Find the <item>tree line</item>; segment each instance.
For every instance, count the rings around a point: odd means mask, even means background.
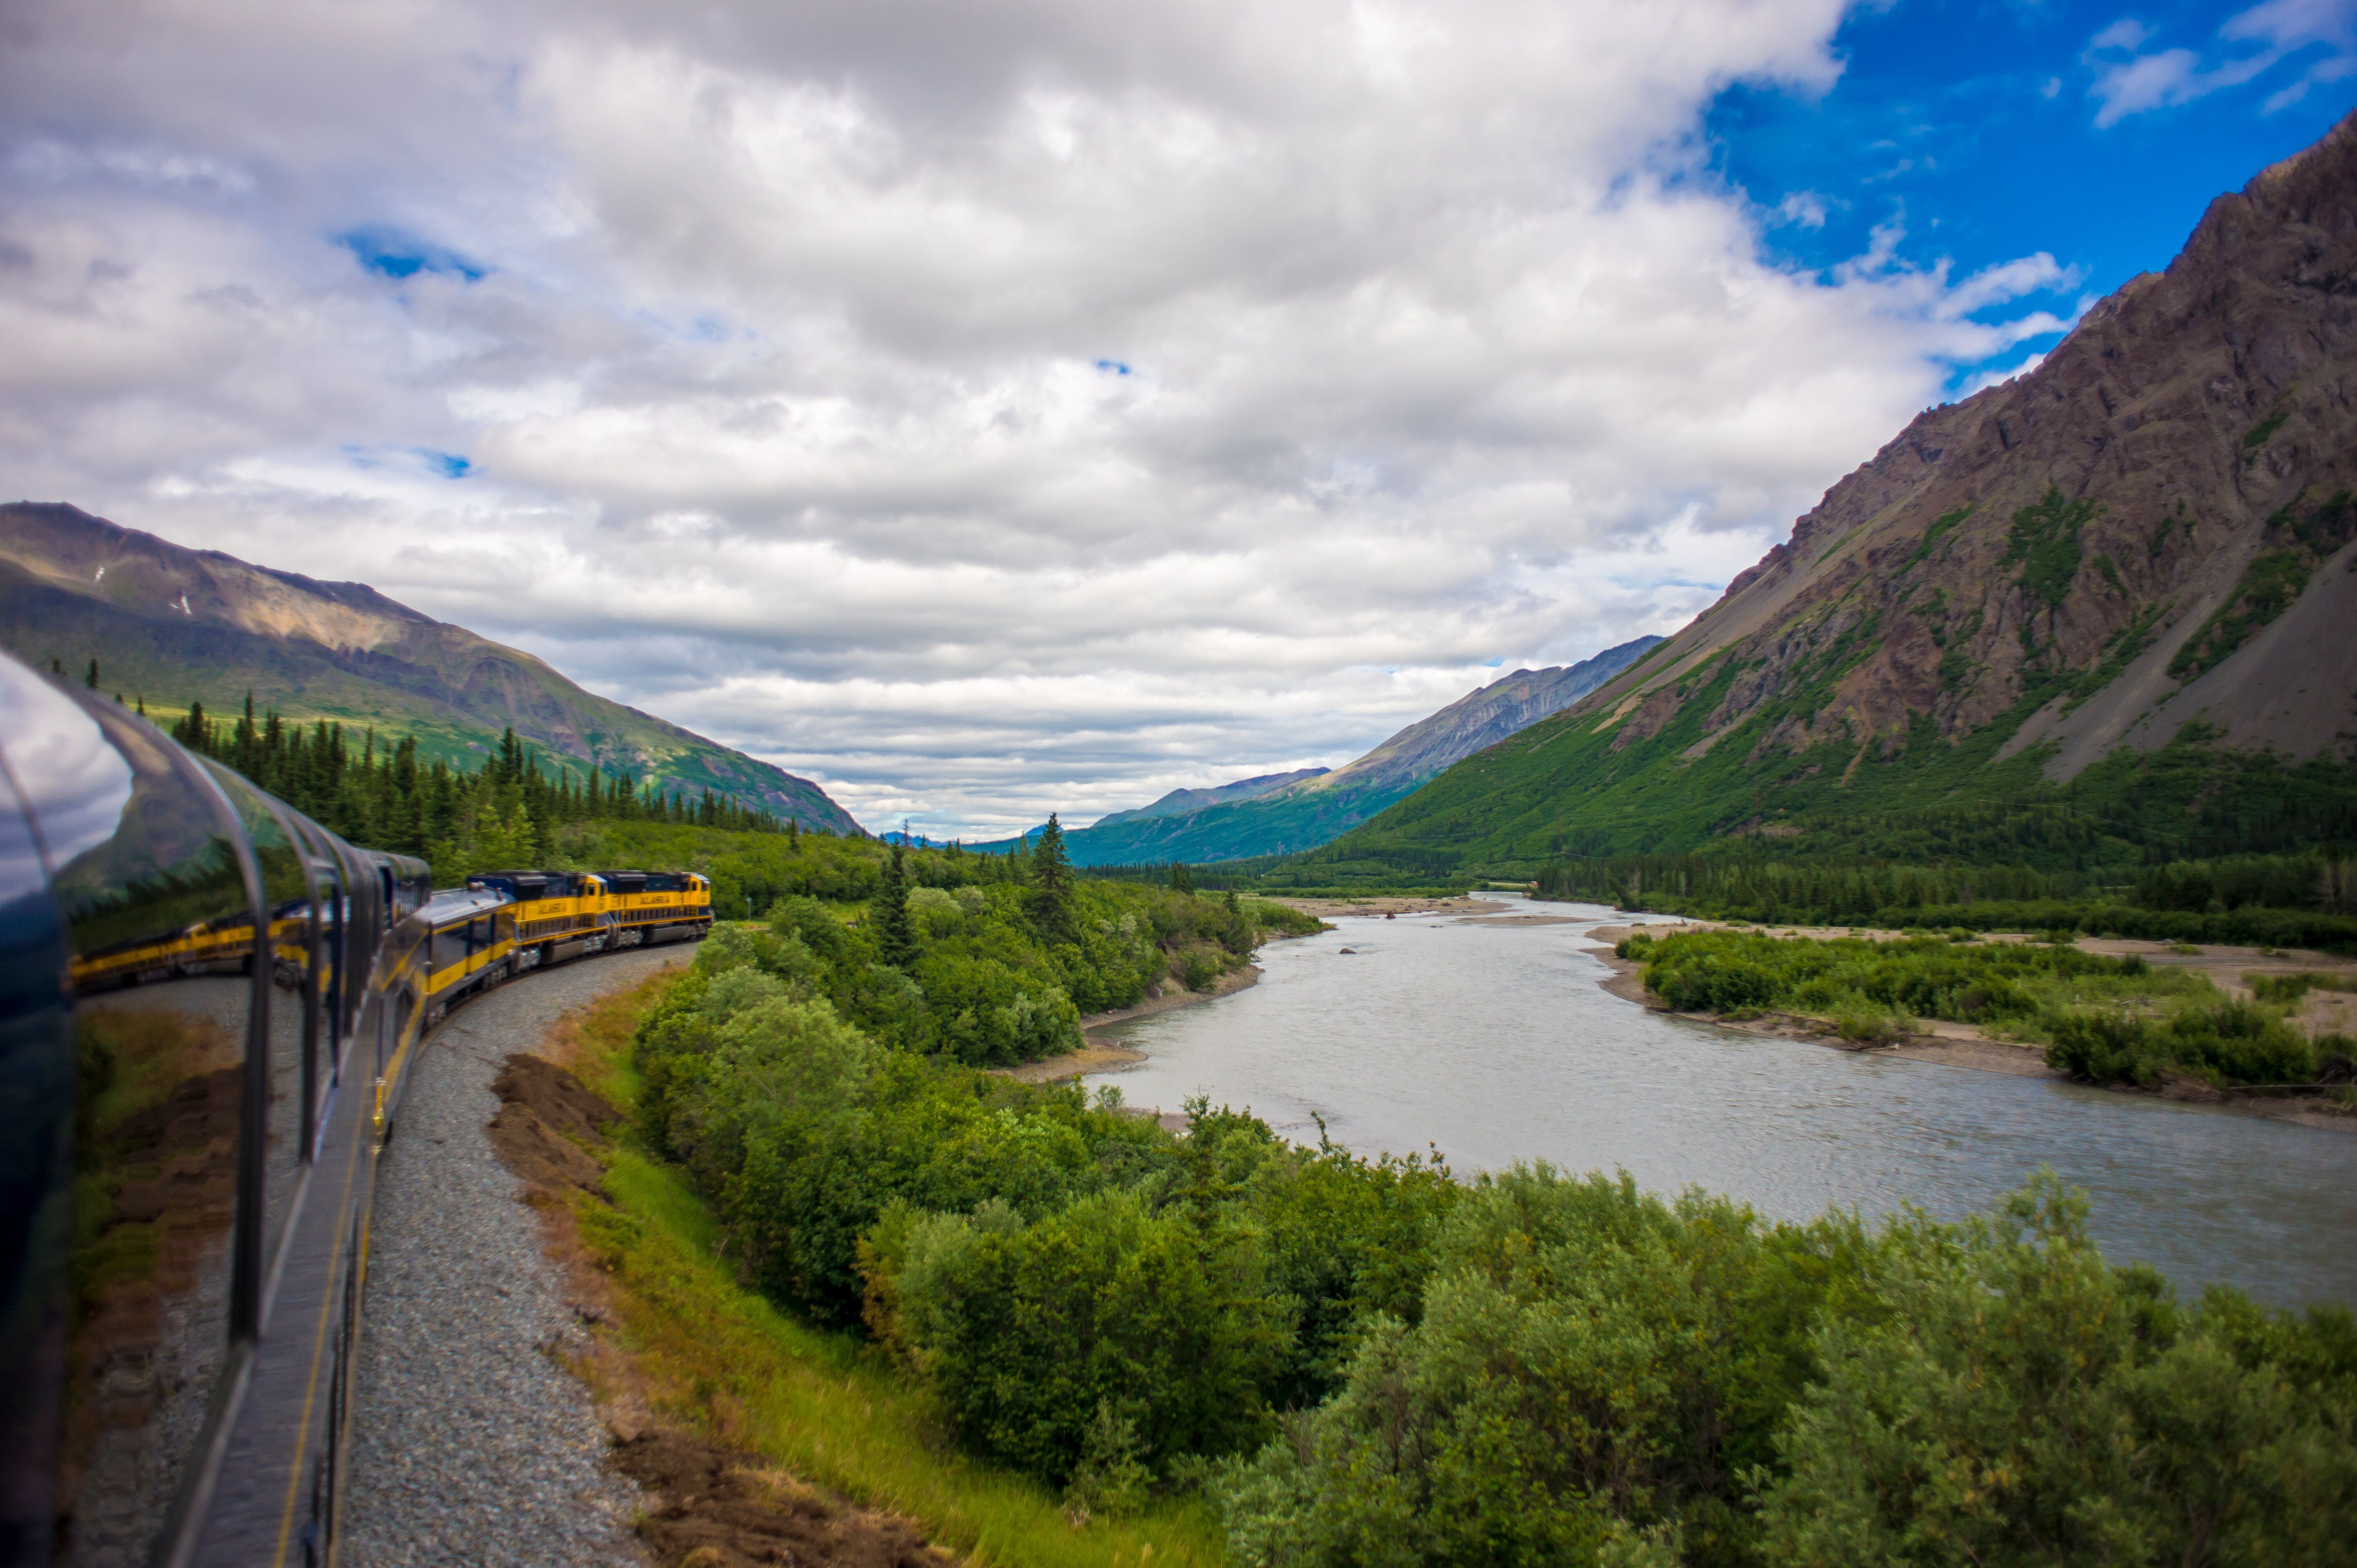
[[[250,693],[242,714],[219,720],[196,703],[169,727],[171,737],[195,753],[212,757],[353,843],[429,858],[440,868],[475,858],[482,866],[546,864],[556,852],[556,832],[563,824],[598,822],[665,823],[800,836],[800,823],[705,789],[695,795],[605,769],[549,763],[509,726],[481,768],[471,770],[438,757],[424,761],[414,736],[381,744],[372,725],[355,737],[339,722],[322,719],[308,726],[286,722],[273,709],[257,715]]]
[[[1605,901],[1620,908],[1758,923],[2068,930],[2148,939],[2343,948],[2357,945],[2357,859],[2330,844],[2306,854],[2233,856],[2201,862],[2170,862],[2098,875],[2073,869],[1781,858],[1764,851],[1564,859],[1540,865],[1533,883],[1542,897]]]

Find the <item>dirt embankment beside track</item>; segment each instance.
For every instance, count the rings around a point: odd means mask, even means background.
[[[796,1478],[759,1455],[737,1452],[655,1415],[645,1376],[627,1345],[612,1334],[594,1333],[576,1369],[590,1385],[614,1444],[610,1463],[648,1494],[634,1524],[640,1541],[662,1568],[747,1568],[786,1562],[819,1568],[954,1568],[955,1556],[931,1545],[911,1521],[863,1507]],[[526,1187],[525,1200],[541,1213],[550,1256],[564,1263],[579,1320],[594,1330],[616,1318],[612,1280],[582,1245],[574,1205],[606,1202],[601,1158],[620,1115],[570,1072],[538,1055],[509,1055],[492,1087],[502,1105],[488,1129],[492,1144]]]

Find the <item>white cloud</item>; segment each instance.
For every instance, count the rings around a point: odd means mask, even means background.
[[[2311,86],[2340,81],[2357,71],[2357,0],[2266,0],[2231,16],[2218,28],[2214,63],[2205,64],[2202,54],[2182,46],[2146,52],[2145,46],[2157,37],[2155,30],[2136,19],[2122,19],[2099,31],[2090,40],[2084,59],[2096,72],[2089,93],[2099,102],[2094,124],[2105,128],[2131,115],[2181,104],[2222,90],[2248,83],[2289,59],[2298,73],[2265,101],[2268,113],[2302,99]]]
[[[1788,193],[1770,214],[1771,222],[1779,225],[1794,224],[1812,230],[1824,228],[1831,207],[1827,199],[1813,190]]]
[[[1895,221],[1866,255],[1821,277],[1782,273],[1760,253],[1763,223],[1824,221],[1810,192],[1765,215],[1703,177],[1700,106],[1738,78],[1830,86],[1839,0],[1461,5],[1416,3],[1019,0],[987,11],[924,0],[659,9],[621,3],[27,0],[0,70],[0,448],[23,491],[312,575],[352,579],[543,654],[594,687],[819,777],[869,818],[978,832],[1137,804],[1176,785],[1343,759],[1510,665],[1563,661],[1684,619],[1944,385],[1950,371],[2061,324],[2015,303],[2074,281],[2043,254],[1954,282],[1900,262]]]

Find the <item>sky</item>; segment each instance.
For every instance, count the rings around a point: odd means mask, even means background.
[[[1234,0],[8,0],[0,27],[0,496],[70,502],[177,542],[383,593],[544,657],[586,685],[815,779],[866,824],[971,838],[1142,804],[1171,789],[1346,760],[1480,683],[1681,626],[1919,411],[2029,369],[2093,300],[2173,254],[2210,199],[2317,138],[2357,102],[2357,0],[2208,5],[1831,1]]]

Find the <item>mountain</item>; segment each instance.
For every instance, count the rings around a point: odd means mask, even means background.
[[[707,788],[830,832],[854,832],[857,824],[814,783],[582,689],[537,658],[422,615],[359,583],[326,583],[248,564],[220,553],[190,551],[61,504],[0,504],[0,643],[39,667],[57,660],[77,677],[97,658],[102,689],[173,714],[199,700],[217,714],[237,710],[247,693],[293,721],[331,720],[392,736],[415,735],[423,753],[480,766],[508,725],[549,755],[694,793]]]
[[[1137,813],[1119,813],[1066,835],[1068,851],[1075,865],[1094,865],[1176,861],[1200,864],[1297,852],[1326,843],[1411,792],[1460,757],[1499,740],[1583,695],[1663,640],[1644,636],[1568,667],[1514,671],[1412,725],[1341,768],[1276,784],[1264,792],[1165,813],[1157,811],[1171,796]],[[1222,788],[1231,791],[1266,781],[1253,779]]]
[[[1577,701],[1665,639],[1646,635],[1608,650],[1577,664],[1538,671],[1518,670],[1397,733],[1374,749],[1329,775],[1323,788],[1372,792],[1420,784],[1458,760],[1514,734]]]
[[[1108,814],[1097,821],[1093,827],[1190,813],[1213,805],[1260,797],[1294,784],[1327,775],[1329,768],[1309,768],[1283,773],[1264,775],[1207,789],[1173,790],[1145,807]]]
[[[1571,707],[1468,759],[1298,868],[1307,881],[1405,867],[1521,874],[1555,856],[1690,849],[1733,836],[1923,856],[2028,856],[2066,865],[2341,842],[2357,834],[2357,115],[2312,147],[2212,203],[2168,271],[2138,276],[2092,309],[2033,371],[1919,417],[1795,523],[1792,532],[1668,643]]]

